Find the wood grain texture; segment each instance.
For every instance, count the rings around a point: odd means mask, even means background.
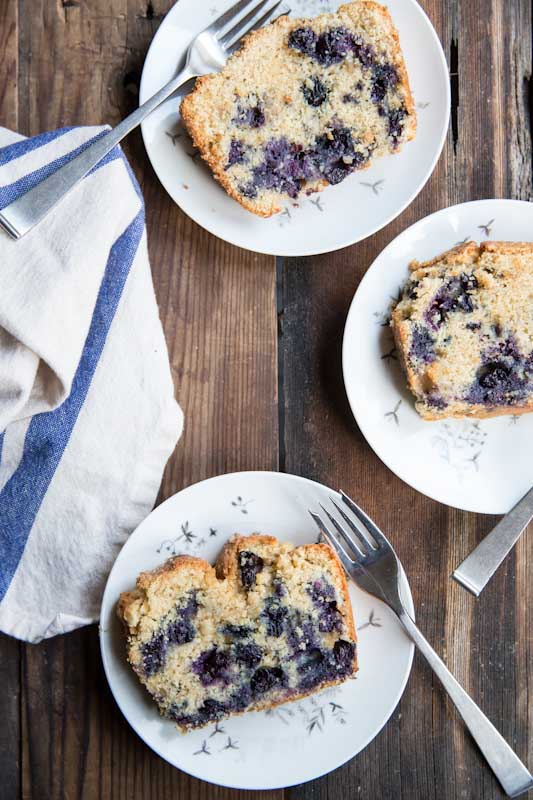
[[[452,570],[490,528],[495,519],[451,510],[416,493],[388,471],[367,445],[354,422],[345,397],[341,369],[341,339],[348,306],[363,273],[386,244],[409,224],[446,205],[484,197],[531,198],[531,3],[527,0],[422,0],[438,32],[452,68],[453,118],[445,150],[428,185],[404,214],[371,239],[334,254],[307,259],[277,260],[259,257],[230,246],[205,233],[177,209],[156,180],[137,131],[124,145],[146,199],[149,246],[155,287],[170,354],[177,395],[186,416],[186,430],[167,467],[160,494],[162,500],[184,486],[214,474],[248,468],[283,469],[343,487],[354,495],[391,537],[409,573],[420,627],[524,760],[533,763],[533,738],[529,733],[533,702],[532,535],[524,537],[477,602],[448,578]],[[132,732],[113,702],[102,671],[96,628],[92,627],[33,647],[0,637],[0,776],[0,800],[74,798],[89,800],[242,800],[251,793],[220,789],[179,773],[153,754]],[[114,123],[136,106],[144,54],[171,0],[0,0],[0,123],[30,134],[68,124]],[[330,776],[283,792],[253,793],[256,800],[333,800],[359,797],[369,800],[493,800],[504,796],[424,663],[417,656],[407,690],[385,729],[363,753]]]
[[[18,99],[17,88],[18,66],[18,11],[16,3],[1,2],[0,7],[0,51],[2,59],[2,79],[0,83],[0,121],[3,127],[14,129],[17,125],[18,113]]]

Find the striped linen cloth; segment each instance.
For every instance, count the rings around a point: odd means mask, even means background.
[[[153,289],[147,251],[143,198],[136,181],[119,147],[104,159],[45,221],[16,243],[0,230],[0,630],[31,643],[97,621],[105,578],[125,538],[153,507],[165,464],[182,431],[182,414],[175,400],[166,347]],[[0,128],[0,209],[83,149],[105,128],[77,128],[60,130],[27,139]]]

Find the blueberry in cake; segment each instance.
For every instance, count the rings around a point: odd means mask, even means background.
[[[423,264],[415,261],[410,264],[411,275],[392,314],[391,324],[409,386],[416,398],[416,409],[424,419],[433,420],[448,417],[488,417],[505,414],[515,415],[533,411],[533,243],[499,242],[467,242]]]
[[[284,17],[247,37],[242,47],[219,73],[198,78],[194,91],[182,100],[181,115],[194,143],[226,191],[250,212],[266,217],[280,211],[284,202],[296,199],[301,192],[310,193],[340,182],[355,170],[367,167],[374,158],[398,151],[403,143],[414,137],[416,128],[415,111],[397,32],[386,8],[370,0],[358,0],[339,8],[337,12],[322,15],[310,20]]]
[[[173,557],[152,572],[140,573],[135,590],[121,594],[117,610],[127,633],[127,656],[132,667],[158,705],[161,713],[186,731],[236,713],[267,708],[308,695],[320,689],[344,681],[357,670],[356,635],[344,572],[331,548],[324,543],[293,547],[272,537],[256,534],[246,537],[236,535],[226,544],[214,568],[204,560],[185,555]]]

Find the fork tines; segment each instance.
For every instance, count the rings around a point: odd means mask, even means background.
[[[283,15],[288,13],[290,9],[280,0],[245,0],[241,0],[213,22],[209,30],[215,34],[221,45],[228,50],[240,42],[243,36],[261,27]]]
[[[343,506],[338,502],[337,498],[331,497],[332,511],[319,503],[323,516],[310,510],[310,514],[320,530],[322,535],[338,554],[346,567],[351,566],[359,562],[363,562],[384,547],[390,548],[390,545],[379,529],[357,504],[341,490],[340,495]]]

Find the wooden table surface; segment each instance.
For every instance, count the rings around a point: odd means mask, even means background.
[[[532,10],[530,0],[423,0],[422,4],[436,28],[450,66],[453,102],[451,125],[445,148],[431,179],[410,208],[381,232],[354,246],[329,255],[297,259],[278,259],[249,253],[213,238],[179,211],[156,180],[137,131],[124,146],[144,192],[152,269],[178,397],[186,416],[185,432],[165,471],[160,500],[203,478],[230,471],[256,469],[288,471],[349,490],[390,536],[409,574],[421,629],[520,756],[533,766],[533,667],[533,531],[523,537],[478,602],[448,578],[452,570],[493,525],[496,518],[452,510],[417,493],[390,472],[367,445],[352,418],[341,381],[341,339],[348,306],[362,275],[381,249],[410,224],[436,210],[461,201],[495,197],[532,199],[531,115],[532,111],[531,54]],[[241,800],[250,793],[216,788],[173,769],[143,745],[120,714],[106,684],[100,658],[96,625],[34,646],[0,637],[0,796],[1,800],[67,798],[130,800]],[[29,135],[66,125],[115,123],[136,106],[140,74],[147,48],[171,0],[0,0],[0,124]],[[407,691],[386,727],[358,757],[321,780],[287,790],[255,793],[257,800],[334,800],[344,798],[411,800],[500,798],[504,795],[422,659],[416,656]]]

